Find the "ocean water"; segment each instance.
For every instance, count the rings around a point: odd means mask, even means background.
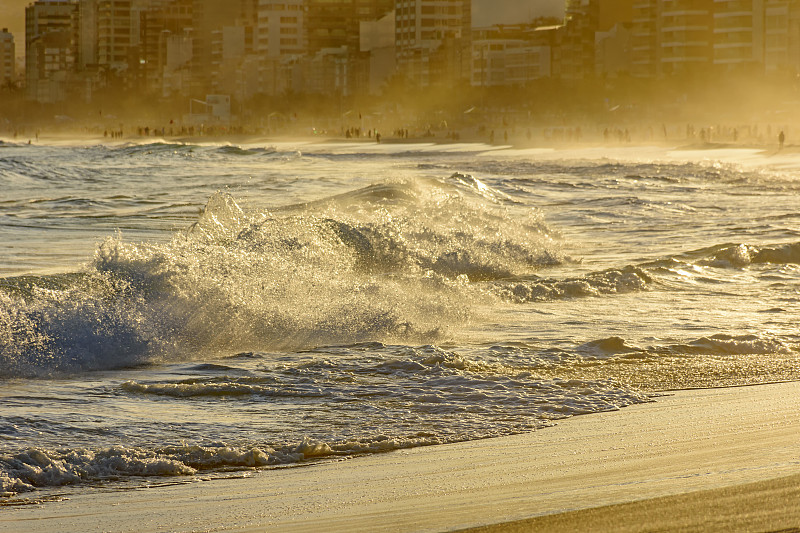
[[[265,143],[238,146],[157,142],[133,144],[0,145],[0,505],[48,501],[77,491],[118,490],[248,473],[399,449],[534,431],[558,431],[558,419],[658,400],[660,395],[677,388],[730,386],[799,379],[800,367],[800,156],[743,150],[696,152],[649,148],[561,150],[511,150],[477,144]]]

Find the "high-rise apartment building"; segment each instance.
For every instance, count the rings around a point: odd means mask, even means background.
[[[395,39],[398,70],[408,79],[417,85],[422,87],[443,82],[450,83],[469,79],[471,72],[471,0],[397,0],[395,4],[396,30]]]
[[[336,48],[347,46],[349,50],[358,51],[359,47],[359,26],[361,21],[373,21],[380,18],[393,9],[395,0],[305,0],[307,10],[305,23],[307,35],[307,49],[310,54],[314,54],[320,50],[327,48]]]
[[[635,0],[632,34],[632,73],[641,77],[664,76],[713,68],[717,72],[761,73],[766,72],[800,72],[800,0]]]
[[[192,0],[155,0],[139,15],[139,34],[138,59],[140,79],[140,87],[150,93],[164,92],[164,77],[169,75],[169,72],[182,67],[188,70],[191,59],[191,47],[188,45],[188,54],[183,51],[191,41],[192,23]],[[173,61],[176,51],[181,51],[182,61]]]
[[[301,55],[306,52],[305,15],[306,11],[305,0],[260,0],[258,5],[257,26],[257,49],[264,58],[275,60],[284,57]]]
[[[56,102],[66,99],[69,82],[77,60],[78,38],[78,4],[70,0],[40,0],[26,7],[26,32],[25,45],[26,67],[26,94],[29,99],[41,102]]]
[[[473,28],[471,44],[472,51],[471,84],[477,87],[508,86],[515,85],[520,86],[551,75],[551,45],[541,39],[542,29],[529,24],[511,25],[502,24],[486,28]]]
[[[305,19],[307,9],[305,0],[259,0],[257,14],[256,37],[256,48],[262,62],[259,66],[262,92],[273,95],[295,88],[300,83],[295,81],[296,73],[295,65],[300,57],[307,52],[307,39]]]
[[[189,90],[196,97],[202,97],[211,89],[215,70],[212,64],[212,57],[219,48],[219,32],[225,27],[238,26],[251,28],[251,36],[257,24],[259,0],[192,0],[192,37],[193,47],[192,70],[192,86]]]
[[[735,25],[741,22],[732,14],[745,2],[721,0],[636,0],[633,6],[633,19],[631,43],[631,69],[633,75],[645,77],[668,76],[701,72],[710,68],[715,59],[715,38],[718,34],[724,39],[740,39],[745,32],[740,32]],[[728,19],[729,29],[715,33],[715,22]],[[724,50],[735,46],[726,45],[719,48],[721,55]],[[722,14],[723,8],[729,8],[730,13]],[[718,7],[721,11],[719,17],[715,16]]]
[[[78,63],[81,69],[86,69],[96,67],[98,59],[98,6],[99,0],[78,0],[79,39],[78,44]]]
[[[560,32],[561,36],[559,47],[559,59],[556,65],[557,76],[564,79],[581,79],[594,73],[595,57],[595,35],[599,30],[599,2],[595,0],[569,0],[566,5],[565,18],[565,24]]]
[[[658,38],[660,46],[660,61],[661,73],[668,75],[688,74],[708,69],[712,61],[712,51],[714,19],[713,14],[713,0],[662,0]]]
[[[615,57],[618,53],[617,49],[624,49],[628,54],[629,28],[634,18],[634,0],[570,0],[566,3],[565,24],[560,30],[560,40],[555,69],[557,76],[566,79],[580,79],[599,74],[598,68],[604,65],[614,63],[614,70],[627,70],[631,61]],[[604,41],[600,47],[598,39]]]
[[[97,50],[98,64],[119,73],[128,69],[133,66],[134,54],[132,47],[138,43],[138,23],[135,19],[136,11],[132,11],[133,5],[133,0],[98,0],[97,17]]]
[[[764,61],[765,72],[769,74],[782,73],[791,75],[800,73],[800,0],[766,0],[765,10]]]
[[[7,28],[3,28],[0,32],[0,87],[8,85],[14,82],[15,76],[15,44],[13,35],[9,32]]]
[[[763,65],[765,45],[765,18],[764,0],[714,0],[713,12],[713,58],[714,64],[722,66],[728,70],[732,70]]]
[[[637,0],[633,6],[633,14],[631,44],[631,74],[640,77],[655,77],[658,72],[658,67],[661,55],[658,40],[659,0]]]

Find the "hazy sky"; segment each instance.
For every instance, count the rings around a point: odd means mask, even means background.
[[[473,0],[473,25],[482,26],[500,23],[514,23],[524,22],[536,16],[563,16],[565,0]],[[24,8],[35,0],[0,0],[0,28],[8,27],[15,36],[18,54],[21,55],[24,50]]]

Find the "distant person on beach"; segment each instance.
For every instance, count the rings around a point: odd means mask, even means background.
[[[785,135],[784,131],[780,131],[779,136],[778,134],[779,146],[779,150],[782,150],[784,146],[785,139]]]

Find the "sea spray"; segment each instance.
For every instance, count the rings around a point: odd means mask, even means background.
[[[470,177],[458,174],[451,179],[386,182],[313,203],[246,213],[228,192],[213,194],[197,221],[167,243],[129,242],[119,233],[104,240],[87,270],[70,285],[53,288],[32,284],[27,298],[2,297],[8,302],[0,319],[2,364],[0,370],[4,375],[43,375],[125,367],[149,362],[201,358],[208,354],[255,349],[296,349],[324,344],[342,344],[367,341],[429,342],[446,337],[448,328],[468,321],[473,303],[483,292],[470,288],[469,283],[508,277],[562,261],[558,248],[541,218],[534,213],[520,222],[502,208],[503,196]]]

